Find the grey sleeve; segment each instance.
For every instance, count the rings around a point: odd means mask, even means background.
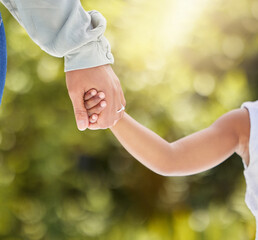
[[[0,0],[8,9],[20,24],[25,28],[32,40],[48,53],[56,57],[65,57],[65,71],[68,71],[98,66],[106,64],[110,64],[114,62],[114,60],[109,43],[104,36],[104,34],[106,27],[106,20],[99,12],[95,11],[86,12],[83,8],[79,0]]]

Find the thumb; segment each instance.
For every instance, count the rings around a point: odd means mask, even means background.
[[[71,99],[73,106],[75,117],[78,129],[81,131],[83,131],[87,129],[89,124],[88,115],[87,111],[84,105],[84,95],[83,93],[79,93],[79,94],[71,96]]]

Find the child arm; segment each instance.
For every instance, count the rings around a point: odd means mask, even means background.
[[[129,153],[144,165],[158,174],[169,176],[178,176],[195,174],[209,169],[219,164],[225,160],[236,151],[241,157],[245,157],[249,139],[250,126],[248,112],[246,109],[238,109],[225,114],[209,127],[203,130],[183,138],[170,144],[150,130],[141,125],[126,114],[111,130],[116,137]]]

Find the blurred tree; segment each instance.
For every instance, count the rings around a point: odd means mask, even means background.
[[[23,239],[40,240],[78,240],[82,239],[121,240],[154,240],[165,239],[212,240],[253,239],[255,232],[254,219],[244,203],[245,186],[241,160],[235,155],[215,169],[194,176],[175,178],[158,176],[137,163],[118,143],[108,131],[87,131],[83,133],[77,131],[70,101],[68,97],[64,79],[63,61],[49,56],[40,50],[29,38],[25,32],[2,6],[0,6],[6,28],[8,47],[8,71],[6,87],[0,113],[0,238],[6,240],[19,240]],[[106,34],[111,43],[116,60],[114,68],[122,83],[127,100],[127,111],[140,122],[171,141],[206,127],[225,112],[238,107],[246,100],[254,100],[258,98],[257,70],[258,58],[258,1],[186,0],[137,1],[133,0],[85,0],[81,2],[87,10],[96,9],[103,13],[109,22]]]

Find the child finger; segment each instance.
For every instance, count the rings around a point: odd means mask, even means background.
[[[91,117],[89,119],[90,123],[96,123],[98,119],[98,115],[96,114],[95,114],[91,115]]]
[[[106,101],[101,101],[98,105],[92,108],[87,110],[88,114],[90,117],[94,114],[100,114],[107,105]]]
[[[90,90],[86,92],[84,96],[84,100],[86,101],[90,99],[97,94],[97,91],[94,89],[90,89]]]
[[[105,94],[102,92],[100,92],[95,96],[86,101],[85,102],[85,106],[87,110],[92,108],[96,106],[98,104],[105,98]]]

